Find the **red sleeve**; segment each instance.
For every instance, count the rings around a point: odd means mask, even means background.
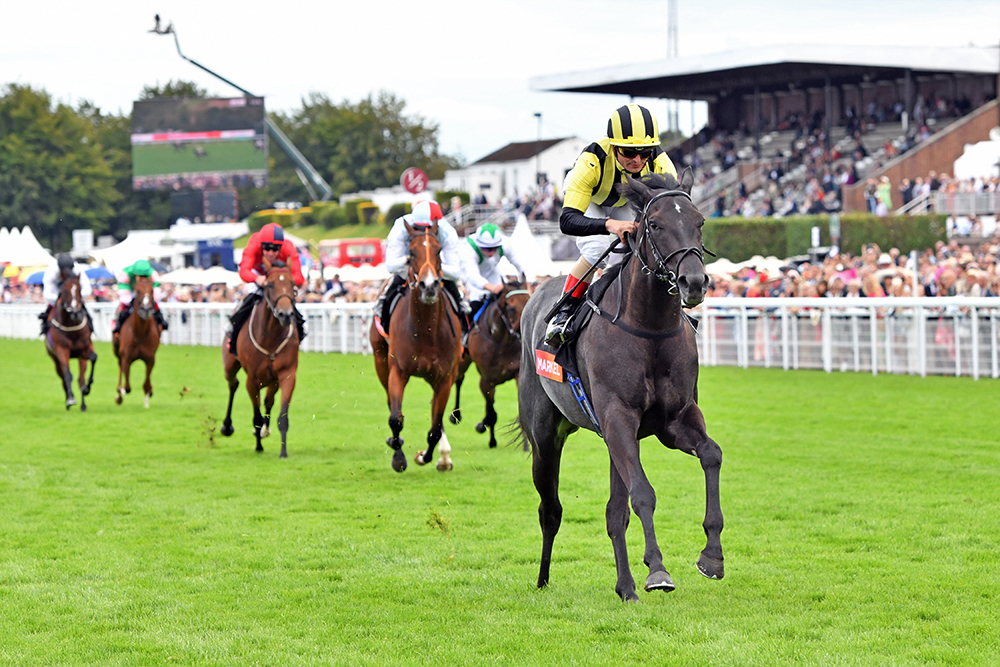
[[[305,279],[302,273],[298,251],[288,239],[283,241],[282,248],[279,258],[286,262],[291,271],[296,286],[301,286],[305,283]]]
[[[253,270],[260,265],[262,258],[262,252],[258,234],[251,235],[251,237],[242,255],[239,271],[240,276],[243,281],[247,283],[253,283],[258,275]]]

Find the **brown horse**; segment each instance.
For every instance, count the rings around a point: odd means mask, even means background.
[[[403,427],[402,403],[405,386],[411,376],[423,377],[432,387],[432,425],[427,437],[428,449],[416,453],[415,460],[420,466],[430,462],[436,445],[441,441],[441,456],[437,465],[438,470],[451,470],[450,447],[443,430],[443,419],[451,387],[457,377],[461,352],[461,326],[455,310],[450,308],[442,287],[440,245],[437,235],[437,223],[428,230],[418,230],[407,225],[410,234],[409,251],[408,291],[401,299],[390,322],[387,342],[372,323],[370,337],[377,374],[386,392],[390,411],[389,424],[393,434],[385,443],[394,450],[391,467],[399,473],[406,469],[406,458],[402,451],[403,439],[399,437]]]
[[[81,296],[79,278],[74,275],[64,280],[60,288],[60,294],[48,318],[48,331],[45,338],[46,350],[55,363],[56,372],[62,381],[65,393],[67,410],[76,403],[72,388],[72,377],[69,360],[73,358],[79,359],[79,386],[81,394],[81,411],[86,411],[85,396],[90,393],[97,356],[91,339],[92,331]],[[91,364],[90,377],[84,382],[88,360]]]
[[[281,435],[281,458],[287,458],[286,440],[289,423],[288,410],[295,386],[298,361],[299,340],[297,328],[293,320],[295,289],[291,272],[281,260],[270,264],[264,260],[267,279],[262,298],[257,301],[249,318],[238,334],[236,355],[229,353],[229,338],[223,341],[222,351],[225,375],[230,390],[227,412],[221,430],[222,435],[231,436],[234,431],[231,417],[234,395],[239,385],[237,374],[241,367],[245,370],[247,390],[254,408],[253,421],[257,452],[264,451],[260,440],[269,435],[270,417],[276,393],[280,387],[282,398],[278,424]],[[260,410],[260,391],[267,386],[264,416]]]
[[[148,277],[138,276],[135,283],[131,307],[132,311],[113,338],[113,349],[119,363],[119,376],[115,399],[116,404],[122,404],[124,395],[131,392],[130,379],[130,366],[137,360],[141,360],[145,363],[146,375],[143,386],[144,392],[144,407],[149,408],[149,400],[152,395],[151,374],[155,361],[155,355],[160,342],[160,330],[153,316],[155,312],[154,289],[152,278]]]
[[[495,429],[497,414],[494,408],[495,391],[497,386],[511,379],[517,380],[519,374],[521,355],[520,317],[531,293],[519,283],[505,283],[501,292],[489,302],[469,336],[468,343],[468,354],[463,357],[455,387],[456,395],[455,406],[449,418],[454,425],[461,422],[460,393],[465,374],[474,361],[480,374],[479,386],[486,402],[486,412],[483,420],[475,425],[477,433],[484,433],[488,427],[490,432],[489,448],[496,448]]]

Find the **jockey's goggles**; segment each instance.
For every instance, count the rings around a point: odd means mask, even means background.
[[[650,158],[653,152],[653,148],[637,149],[619,146],[617,149],[620,154],[626,159],[632,159],[636,157],[640,157],[645,160]]]
[[[282,244],[278,243],[263,242],[261,245],[263,251],[280,251]]]

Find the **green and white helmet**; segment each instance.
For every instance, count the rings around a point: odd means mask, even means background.
[[[502,244],[502,235],[500,229],[494,223],[487,223],[480,226],[473,235],[473,239],[476,245],[481,248],[499,248]]]

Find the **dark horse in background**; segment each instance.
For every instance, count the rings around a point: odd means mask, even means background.
[[[442,286],[440,247],[436,222],[428,229],[417,229],[406,224],[410,235],[407,290],[400,299],[390,320],[387,341],[372,323],[370,337],[377,374],[386,392],[390,412],[389,423],[393,435],[385,441],[393,451],[392,468],[399,473],[406,469],[406,458],[402,451],[403,440],[400,436],[404,420],[402,404],[405,387],[411,376],[422,377],[433,387],[431,426],[427,436],[428,450],[416,452],[415,460],[420,466],[431,462],[435,448],[440,441],[441,454],[437,466],[438,470],[451,470],[450,445],[443,431],[443,419],[452,385],[457,377],[461,353],[461,325],[455,309],[450,306]]]
[[[484,419],[475,425],[477,433],[484,433],[488,427],[490,432],[489,447],[496,448],[495,427],[498,416],[494,408],[495,389],[498,385],[518,377],[521,358],[521,338],[520,329],[521,315],[530,295],[521,283],[504,283],[502,291],[491,299],[470,334],[468,341],[468,354],[463,356],[455,386],[455,404],[449,419],[454,424],[461,422],[460,393],[466,372],[471,364],[475,363],[480,375],[479,388],[485,399],[486,409]]]
[[[155,307],[153,282],[151,277],[137,276],[135,282],[130,313],[113,339],[113,350],[119,362],[119,374],[115,400],[116,404],[122,404],[124,395],[131,392],[130,377],[130,367],[137,359],[145,362],[146,374],[143,386],[144,394],[144,407],[149,408],[149,400],[152,395],[151,373],[155,362],[155,355],[160,342],[160,329],[154,317]]]
[[[720,446],[707,435],[703,416],[697,404],[698,352],[695,331],[681,308],[700,305],[707,289],[701,229],[705,219],[689,198],[693,179],[689,168],[678,183],[673,177],[650,176],[619,187],[639,214],[636,238],[630,238],[631,254],[604,296],[600,315],[595,314],[576,342],[580,380],[592,402],[610,457],[610,498],[606,508],[607,531],[613,546],[617,572],[616,591],[624,601],[638,600],[626,548],[626,530],[630,518],[629,503],[641,522],[645,541],[644,563],[650,568],[644,589],[671,591],[675,586],[663,563],[652,522],[657,499],[640,463],[639,441],[654,435],[664,446],[698,457],[706,480],[706,511],[703,525],[708,541],[696,564],[700,574],[720,580],[724,574],[720,535],[724,523],[719,501]],[[538,587],[548,584],[552,547],[563,514],[558,489],[561,450],[568,435],[580,428],[596,430],[572,393],[571,386],[529,372],[519,382],[519,425],[533,448],[533,480],[540,496],[539,517],[543,538]],[[553,280],[542,285],[532,296],[522,317],[522,365],[530,368],[545,327],[544,317],[561,294],[561,284]]]
[[[282,397],[278,423],[281,439],[280,458],[287,458],[286,442],[289,423],[288,410],[295,386],[298,361],[299,342],[298,331],[294,321],[294,278],[284,262],[276,261],[270,265],[265,259],[263,266],[266,272],[267,281],[263,289],[263,298],[255,304],[250,316],[237,335],[236,355],[230,354],[228,337],[223,341],[222,350],[225,377],[229,386],[229,397],[227,411],[220,433],[230,437],[234,431],[231,416],[234,396],[239,384],[237,374],[241,368],[245,371],[247,390],[254,409],[253,421],[257,452],[263,452],[261,439],[270,435],[270,417],[276,393],[280,387]],[[263,387],[267,388],[264,416],[260,410],[260,394]]]
[[[90,393],[97,357],[92,341],[92,329],[86,313],[80,291],[79,278],[74,275],[64,280],[60,288],[60,294],[48,317],[48,330],[45,337],[46,350],[55,363],[55,369],[64,386],[67,410],[76,403],[72,387],[72,374],[70,368],[70,359],[75,358],[79,359],[79,385],[81,396],[81,411],[86,411],[85,396]],[[89,379],[85,382],[88,360],[91,366]]]

